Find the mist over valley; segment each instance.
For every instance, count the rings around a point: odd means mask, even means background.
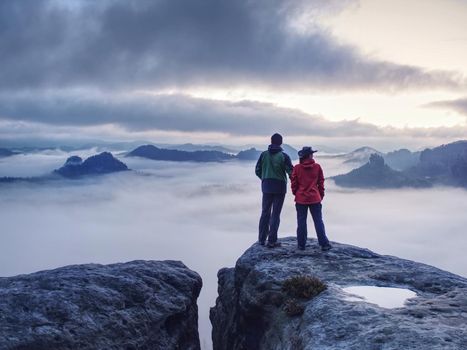
[[[204,284],[199,301],[201,342],[209,345],[210,324],[208,318],[208,310],[217,296],[217,272],[221,267],[232,266],[245,249],[257,240],[257,228],[261,207],[261,193],[259,181],[254,173],[255,161],[208,162],[210,163],[156,161],[139,157],[126,157],[119,153],[118,158],[133,170],[98,176],[86,176],[75,180],[62,179],[51,182],[6,184],[0,184],[0,219],[2,224],[0,254],[0,276],[9,276],[78,263],[108,263],[138,259],[171,260],[182,260],[187,266],[201,274]],[[369,248],[377,252],[426,263],[467,277],[467,266],[463,250],[467,239],[465,235],[467,204],[467,191],[461,188],[437,186],[425,189],[391,189],[379,190],[344,188],[336,186],[332,180],[327,180],[323,211],[328,236],[331,240]],[[57,149],[17,155],[0,159],[0,176],[40,176],[49,173],[63,165],[68,156],[77,155],[84,158],[96,154],[96,148],[68,153]],[[296,216],[292,195],[289,190],[283,207],[279,237],[295,236]],[[350,171],[355,165],[338,158],[320,156],[318,152],[316,159],[322,165],[326,178]],[[316,237],[311,224],[309,225],[309,237]]]

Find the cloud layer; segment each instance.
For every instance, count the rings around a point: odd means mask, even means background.
[[[313,116],[296,110],[277,107],[271,104],[251,101],[233,102],[196,98],[185,95],[159,95],[137,94],[130,95],[108,94],[88,95],[76,94],[66,94],[28,94],[0,96],[0,116],[5,119],[38,122],[60,126],[90,126],[104,124],[116,124],[130,131],[156,130],[191,132],[215,132],[233,135],[269,135],[278,129],[292,135],[353,136],[377,132],[378,128],[372,125],[360,123],[356,121],[330,122],[318,116]]]
[[[356,1],[294,0],[223,1],[213,0],[182,1],[178,0],[134,0],[74,1],[39,0],[30,2],[0,1],[0,65],[0,137],[9,132],[27,139],[28,129],[49,135],[59,128],[61,133],[89,134],[89,128],[103,128],[117,136],[155,132],[162,132],[198,135],[204,133],[238,136],[262,137],[278,130],[292,136],[304,136],[342,138],[386,138],[427,135],[463,135],[458,129],[415,129],[399,130],[377,127],[357,120],[330,122],[320,116],[252,101],[233,102],[196,98],[182,94],[163,94],[162,91],[194,91],[198,88],[228,89],[232,88],[297,91],[346,91],[368,89],[372,91],[398,91],[402,89],[449,88],[464,86],[464,78],[452,72],[430,71],[417,67],[386,62],[366,56],[353,46],[342,43],[320,24],[320,18],[340,11]],[[151,96],[140,91],[160,92]],[[76,132],[62,128],[74,127]]]
[[[200,143],[210,139],[217,142],[222,137],[227,137],[229,144],[264,143],[272,133],[279,131],[287,138],[287,142],[300,146],[304,143],[323,144],[349,150],[364,145],[368,145],[387,151],[407,147],[414,149],[429,146],[435,146],[450,140],[465,138],[467,126],[435,128],[410,128],[400,129],[388,127],[381,127],[355,120],[332,122],[318,115],[310,115],[298,110],[283,108],[271,104],[252,101],[232,102],[198,98],[180,94],[111,94],[97,93],[93,94],[73,93],[25,93],[0,96],[0,134],[0,138],[6,142],[6,146],[14,144],[18,146],[28,140],[27,144],[64,145],[91,142],[101,138],[113,140],[120,139],[151,139],[157,142],[186,142],[188,136],[198,135]]]
[[[62,2],[51,0],[39,0],[31,2],[0,1],[0,18],[1,28],[0,45],[2,49],[0,91],[48,88],[90,87],[105,89],[161,88],[195,86],[224,86],[246,85],[282,89],[297,87],[303,89],[330,88],[334,89],[367,88],[394,89],[416,87],[456,87],[463,79],[450,72],[431,72],[420,68],[379,61],[363,56],[356,48],[341,43],[317,24],[320,13],[344,6],[335,1],[328,3],[322,0],[300,1],[261,0],[257,1],[179,0],[123,0]],[[300,23],[306,30],[296,30]]]
[[[208,312],[217,294],[217,272],[221,267],[234,266],[236,260],[257,238],[257,227],[261,204],[261,192],[259,182],[253,173],[254,163],[190,164],[171,163],[137,159],[124,159],[130,167],[144,173],[131,172],[92,179],[37,185],[0,186],[0,221],[2,225],[2,243],[0,247],[0,276],[19,274],[76,263],[108,263],[138,259],[179,259],[203,276],[203,289],[199,301],[200,336],[208,343],[210,338]],[[324,218],[328,235],[331,240],[367,247],[380,253],[394,255],[427,263],[466,276],[467,266],[465,258],[467,195],[458,189],[437,188],[426,190],[354,191],[335,188],[329,180],[323,207]],[[296,216],[292,195],[288,193],[281,216],[280,237],[295,235]],[[53,168],[59,156],[38,154],[29,158],[30,168]],[[3,168],[24,172],[24,167],[13,159],[6,158],[0,162]],[[341,165],[319,161],[322,165],[326,175],[332,175]],[[439,245],[440,232],[449,232],[449,238]],[[316,237],[310,220],[309,238]],[[69,155],[63,153],[62,162]]]
[[[441,101],[436,101],[425,105],[426,107],[443,108],[452,110],[467,117],[467,98],[462,98],[458,99]]]

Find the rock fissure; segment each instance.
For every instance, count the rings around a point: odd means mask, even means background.
[[[430,266],[390,256],[379,255],[366,249],[336,243],[330,252],[321,252],[313,238],[305,251],[296,250],[296,238],[284,238],[280,248],[269,249],[255,244],[239,258],[234,268],[223,268],[218,273],[218,298],[210,313],[214,350],[243,350],[374,349],[426,349],[426,344],[430,344],[430,349],[467,349],[467,279]],[[0,279],[0,349],[16,350],[23,349],[200,349],[198,330],[198,309],[196,301],[201,289],[201,277],[178,261],[134,261],[128,263],[105,265],[92,264],[67,266],[59,269]],[[403,307],[385,308],[361,299],[348,299],[344,288],[353,286],[404,288],[416,293],[416,297],[407,300]]]

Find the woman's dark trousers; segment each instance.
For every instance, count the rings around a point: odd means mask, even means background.
[[[275,243],[277,240],[277,234],[280,222],[280,215],[285,197],[285,193],[263,193],[262,202],[262,211],[259,223],[259,237],[258,239],[260,243],[264,243],[266,239],[271,243]]]
[[[322,217],[322,207],[321,203],[307,204],[309,205],[296,203],[297,219],[297,238],[298,246],[304,248],[307,240],[307,213],[309,209],[313,219],[314,225],[318,239],[319,245],[323,247],[329,244],[328,238],[326,236],[324,223]]]

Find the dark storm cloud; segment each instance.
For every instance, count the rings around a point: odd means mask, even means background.
[[[220,132],[235,135],[268,135],[277,130],[297,135],[347,136],[377,133],[379,129],[375,126],[354,121],[330,122],[318,116],[313,116],[296,110],[277,107],[271,104],[251,101],[232,102],[195,98],[184,95],[158,95],[136,94],[129,95],[115,94],[110,95],[98,94],[91,95],[73,94],[45,94],[25,94],[4,96],[0,94],[0,119],[27,122],[35,122],[58,126],[89,126],[107,124],[113,124],[123,127],[129,131],[163,130],[168,131],[203,132]]]
[[[440,108],[449,109],[454,111],[465,116],[467,116],[467,98],[460,98],[460,99],[441,101],[437,101],[424,105],[425,107],[429,107]]]
[[[320,116],[307,114],[298,110],[278,107],[272,104],[253,101],[234,102],[197,98],[179,94],[87,94],[66,92],[61,94],[56,93],[0,95],[0,134],[10,133],[34,136],[37,132],[42,133],[52,126],[58,131],[60,127],[67,132],[72,132],[68,127],[95,127],[111,124],[125,129],[128,133],[150,131],[170,131],[223,133],[236,136],[267,136],[278,130],[292,136],[310,136],[348,139],[352,137],[393,139],[393,137],[410,139],[449,138],[464,138],[467,131],[465,127],[409,128],[380,127],[357,120],[331,122]]]
[[[41,88],[88,87],[111,89],[183,87],[196,85],[213,86],[252,85],[275,88],[374,88],[391,89],[426,86],[457,86],[462,79],[449,72],[431,72],[415,67],[372,60],[363,56],[353,47],[340,44],[327,32],[314,23],[312,32],[305,34],[293,31],[290,26],[299,14],[311,12],[311,19],[337,2],[315,1],[290,1],[268,0],[245,1],[195,0],[190,1],[172,0],[148,1],[144,0],[70,1],[0,1],[0,38],[1,56],[0,90]]]

